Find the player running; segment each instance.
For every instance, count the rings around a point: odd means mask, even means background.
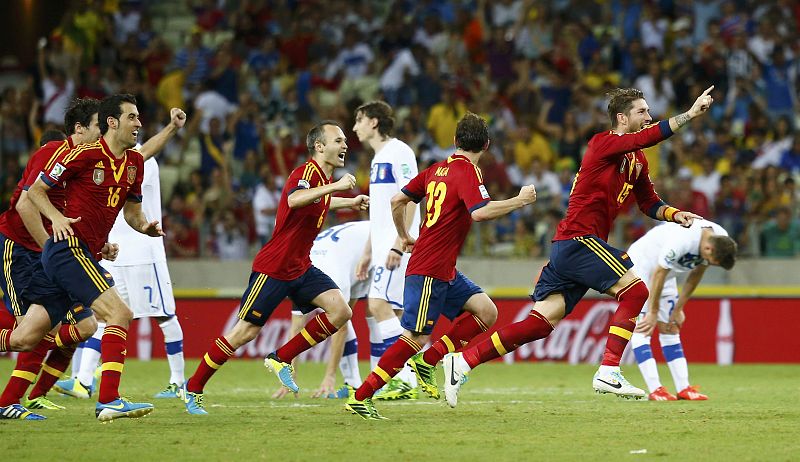
[[[352,313],[342,293],[330,277],[312,265],[309,255],[314,240],[322,227],[328,211],[343,208],[366,211],[370,200],[365,194],[350,198],[333,197],[332,193],[351,190],[355,185],[355,177],[348,173],[335,183],[331,181],[333,170],[344,166],[347,149],[345,136],[338,122],[326,120],[313,127],[305,139],[311,158],[291,173],[284,186],[281,196],[273,235],[255,257],[249,284],[243,295],[237,323],[228,333],[215,339],[193,375],[178,392],[190,414],[207,414],[203,401],[203,389],[208,380],[234,353],[236,349],[255,338],[279,303],[288,296],[303,311],[319,307],[326,311],[310,321],[301,332],[265,358],[265,366],[277,375],[282,384],[295,393],[300,390],[294,381],[291,361],[299,354],[332,335],[351,318]]]
[[[456,261],[473,221],[482,221],[497,218],[534,202],[537,196],[532,185],[524,186],[517,197],[501,201],[492,201],[483,183],[478,161],[489,145],[488,126],[485,120],[474,114],[468,112],[457,124],[455,138],[456,152],[446,159],[433,165],[415,177],[391,200],[393,221],[404,250],[412,253],[406,273],[402,326],[404,330],[400,339],[385,352],[378,365],[347,401],[346,409],[365,419],[385,419],[376,410],[372,401],[373,395],[404,367],[407,360],[419,352],[429,339],[436,322],[441,314],[452,321],[463,312],[469,313],[454,323],[450,330],[429,349],[430,357],[424,360],[428,365],[435,365],[453,345],[460,345],[467,342],[493,324],[497,316],[497,307],[481,289],[455,268]],[[426,213],[417,242],[408,232],[406,226],[406,212],[409,201],[418,202],[425,198]]]
[[[641,91],[636,89],[618,89],[611,92],[608,108],[611,130],[597,134],[589,141],[588,148],[574,181],[566,216],[559,224],[553,240],[550,260],[543,269],[532,296],[535,303],[530,315],[525,320],[504,326],[486,340],[445,358],[445,393],[449,406],[456,407],[458,389],[466,382],[469,371],[480,364],[509,353],[522,345],[548,336],[560,320],[567,316],[590,288],[615,297],[620,303],[611,319],[608,338],[602,362],[592,381],[593,389],[600,393],[610,393],[629,398],[643,398],[644,391],[630,384],[621,373],[619,366],[620,358],[634,330],[636,317],[648,298],[648,289],[631,268],[633,264],[627,254],[606,243],[611,226],[619,211],[633,196],[642,212],[655,219],[675,222],[688,227],[698,215],[668,206],[657,195],[650,180],[647,160],[642,149],[663,141],[692,119],[705,113],[712,103],[711,86],[702,93],[687,112],[652,125],[648,106]]]
[[[628,254],[634,263],[634,269],[646,284],[650,293],[648,301],[642,308],[636,328],[631,338],[631,345],[640,370],[648,387],[650,400],[669,401],[680,399],[687,400],[706,400],[707,396],[699,392],[698,387],[689,385],[687,364],[680,338],[680,330],[685,319],[684,310],[685,305],[700,282],[709,265],[720,266],[729,270],[735,265],[737,244],[720,225],[706,220],[695,220],[691,227],[687,228],[669,222],[652,229],[631,245]],[[668,392],[661,384],[650,346],[652,331],[658,327],[660,345],[678,391],[677,397]],[[679,297],[675,273],[690,272]]]

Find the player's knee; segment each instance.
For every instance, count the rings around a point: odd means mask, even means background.
[[[22,335],[18,330],[14,330],[9,339],[9,345],[11,351],[23,352],[28,352],[33,350],[40,340],[36,340],[36,339],[29,335]]]
[[[349,320],[352,318],[352,311],[350,307],[346,303],[340,304],[337,303],[334,307],[332,307],[328,314],[329,321],[338,328],[345,324]]]
[[[497,321],[498,311],[496,305],[491,302],[490,303],[483,305],[480,309],[478,313],[476,313],[477,318],[481,320],[486,326],[491,326]]]
[[[93,317],[89,317],[77,323],[76,327],[81,338],[87,339],[93,335],[97,331],[98,325],[97,320]]]
[[[649,290],[643,281],[639,280],[638,282],[620,292],[617,297],[619,301],[626,300],[630,300],[634,302],[640,302],[638,306],[639,307],[643,306],[649,297]]]

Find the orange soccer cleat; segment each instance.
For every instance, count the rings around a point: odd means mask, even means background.
[[[678,393],[677,396],[679,400],[708,400],[708,396],[699,392],[699,387],[695,385],[690,385]]]
[[[678,399],[676,396],[669,393],[665,387],[661,386],[648,395],[648,399],[655,401],[674,401]]]

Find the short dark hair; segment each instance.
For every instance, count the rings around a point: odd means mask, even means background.
[[[84,127],[89,127],[93,115],[99,112],[100,101],[93,98],[75,98],[65,112],[64,126],[65,132],[70,135],[75,133],[75,124],[79,124]]]
[[[122,113],[121,106],[124,103],[130,103],[136,105],[137,101],[134,95],[130,94],[115,94],[103,99],[100,103],[98,113],[98,122],[101,135],[105,135],[109,128],[107,120],[108,117],[119,119]]]
[[[715,235],[711,237],[710,242],[712,246],[712,257],[718,262],[720,266],[727,270],[733,269],[736,259],[738,250],[738,246],[735,240],[728,236],[720,235]]]
[[[632,107],[634,101],[640,99],[644,99],[644,95],[642,91],[634,88],[617,88],[610,91],[606,95],[609,99],[607,111],[609,116],[612,128],[616,128],[617,123],[616,115],[619,113],[628,114]]]
[[[44,132],[41,136],[39,141],[39,145],[43,146],[51,141],[62,141],[66,139],[66,135],[62,131],[53,129],[49,129]]]
[[[456,128],[455,141],[456,147],[465,151],[476,153],[483,151],[489,141],[489,134],[488,125],[486,121],[478,115],[471,112],[467,112],[458,123]]]
[[[390,105],[383,101],[373,101],[362,104],[355,111],[356,116],[361,111],[365,117],[378,119],[377,129],[379,133],[384,136],[389,136],[391,133],[394,126],[395,120],[393,116],[393,110]]]
[[[329,125],[339,127],[341,130],[341,125],[337,121],[328,119],[319,122],[315,126],[311,128],[307,135],[306,140],[306,145],[308,150],[312,155],[314,152],[314,146],[317,141],[320,141],[324,146],[325,142],[325,138],[324,127]]]

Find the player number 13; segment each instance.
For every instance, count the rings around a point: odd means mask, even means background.
[[[428,198],[426,201],[426,221],[425,226],[430,227],[438,221],[441,213],[441,208],[447,192],[447,185],[443,182],[438,182],[432,181],[427,185],[426,192]]]

